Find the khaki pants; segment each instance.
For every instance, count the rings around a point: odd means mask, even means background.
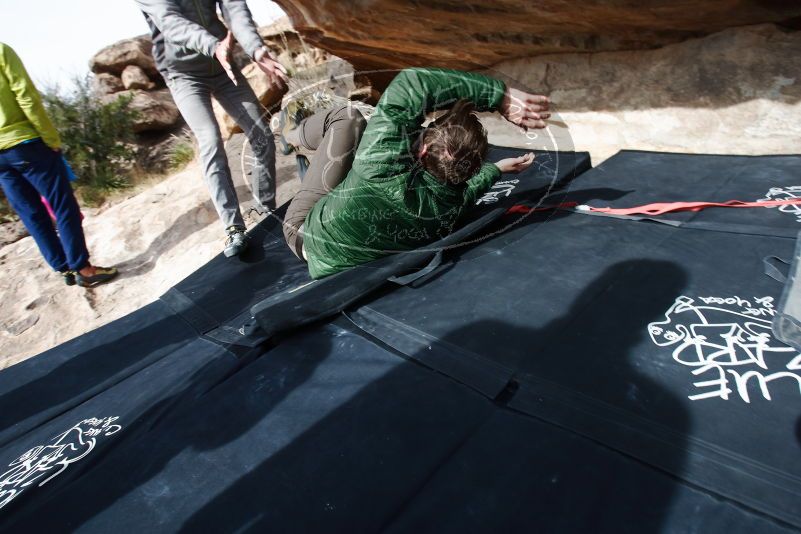
[[[308,214],[312,209],[316,202],[338,186],[350,170],[357,147],[366,124],[365,119],[357,109],[348,105],[318,112],[301,122],[299,134],[300,143],[305,149],[314,151],[301,188],[290,203],[284,219],[284,235],[290,248],[300,259],[304,259],[303,250],[303,225]]]

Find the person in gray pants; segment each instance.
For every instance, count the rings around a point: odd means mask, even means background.
[[[214,205],[226,229],[225,255],[229,257],[242,253],[247,247],[245,227],[218,124],[211,106],[212,95],[244,131],[250,141],[256,161],[252,176],[251,189],[256,200],[267,210],[275,210],[275,147],[266,113],[244,77],[229,59],[234,36],[245,51],[268,76],[274,84],[285,84],[287,79],[285,71],[268,50],[258,33],[245,0],[136,0],[150,27],[153,41],[153,57],[182,115],[198,141],[204,177]],[[218,6],[227,26],[218,18]]]

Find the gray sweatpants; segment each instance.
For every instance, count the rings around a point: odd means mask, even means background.
[[[224,73],[217,76],[203,77],[178,73],[169,73],[167,84],[180,112],[197,139],[204,177],[214,205],[225,227],[244,224],[220,130],[212,109],[211,100],[212,95],[244,131],[251,145],[255,158],[255,162],[251,171],[251,189],[255,199],[264,207],[275,209],[275,147],[266,110],[259,102],[243,75],[237,69],[236,74],[239,85],[235,85]]]

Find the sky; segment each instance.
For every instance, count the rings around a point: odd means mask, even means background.
[[[40,89],[57,87],[68,90],[74,77],[89,72],[88,61],[101,48],[120,40],[149,32],[144,19],[133,0],[0,0],[0,18],[3,22],[0,32],[0,40],[13,48],[21,58],[33,80]],[[283,15],[281,9],[271,0],[247,0],[257,25],[268,24]]]

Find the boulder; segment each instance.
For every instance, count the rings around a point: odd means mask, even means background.
[[[144,132],[138,135],[134,147],[136,154],[136,162],[139,167],[149,173],[165,174],[176,169],[176,161],[175,154],[176,148],[183,144],[195,145],[189,129],[185,127],[180,131],[173,130],[157,132]]]
[[[801,15],[801,3],[758,0],[709,0],[692,4],[667,0],[641,0],[636,2],[613,0],[589,0],[584,2],[509,0],[434,0],[413,3],[403,0],[372,0],[361,9],[352,2],[332,2],[321,0],[276,0],[287,13],[296,31],[307,41],[353,63],[357,69],[392,68],[419,65],[468,69],[489,66],[507,59],[551,53],[629,50],[654,48],[738,26],[787,21]]]
[[[180,113],[171,96],[168,89],[162,89],[154,91],[127,90],[102,97],[103,102],[110,102],[127,95],[132,98],[130,106],[134,110],[138,112],[138,116],[135,120],[133,130],[137,133],[149,131],[159,131],[171,129],[179,123],[181,119]]]
[[[105,72],[120,76],[127,66],[135,65],[141,68],[150,76],[159,76],[152,54],[152,42],[148,36],[140,36],[134,38],[121,40],[100,50],[90,59],[90,69],[95,73]]]
[[[268,110],[280,102],[286,91],[285,87],[279,88],[273,85],[270,85],[268,76],[258,68],[256,64],[251,64],[242,69],[242,73],[247,80],[262,105]],[[213,102],[213,109],[224,138],[229,138],[235,133],[243,132],[231,116],[227,114],[220,104],[215,99]]]
[[[787,59],[801,57],[801,31],[788,31],[771,23],[730,29],[707,36],[653,50],[548,55],[514,59],[494,65],[487,73],[538,93],[549,95],[558,115],[555,119],[568,124],[569,130],[552,125],[545,137],[553,136],[563,150],[590,150],[594,165],[623,148],[698,153],[747,154],[770,154],[797,153],[801,136],[801,63]],[[497,144],[527,146],[527,137],[498,118],[498,124],[487,126],[493,143]]]
[[[101,96],[115,93],[125,89],[123,82],[119,77],[108,73],[96,73],[93,78],[93,89],[95,93]]]
[[[129,65],[122,71],[121,80],[125,89],[139,89],[148,90],[152,89],[156,86],[149,78],[143,69],[136,65]]]

